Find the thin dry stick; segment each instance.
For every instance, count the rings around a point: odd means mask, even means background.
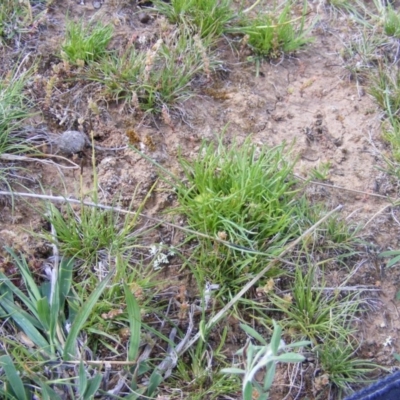
[[[365,229],[376,217],[382,213],[388,208],[392,206],[392,204],[389,204],[387,205],[374,214],[367,222],[364,226],[363,229]]]
[[[260,3],[261,0],[256,0],[255,3],[243,11],[244,14],[249,12],[250,11],[255,7],[256,7],[258,3]]]
[[[43,155],[36,155],[36,157],[29,157],[5,153],[0,155],[0,159],[2,159],[8,161],[18,161],[33,162],[37,162],[45,164],[49,164],[54,165],[54,164],[58,167],[66,169],[76,169],[80,168],[77,164],[66,158],[61,156],[53,155],[45,155],[46,158],[49,157],[61,159],[68,162],[69,163],[73,165],[70,167],[57,164],[50,160],[41,160],[37,158],[35,158]]]
[[[132,365],[132,366],[137,364],[137,361],[120,361],[98,360],[70,360],[66,362],[61,362],[63,361],[58,362],[53,360],[49,361],[23,361],[30,365],[35,365],[39,364],[44,365],[48,364],[55,365],[65,366],[72,365],[79,365],[82,361],[84,365],[102,366],[103,364],[118,365],[125,365],[129,366]]]
[[[285,247],[280,254],[269,262],[267,266],[242,288],[242,290],[235,295],[212,319],[208,322],[205,329],[210,329],[218,320],[222,318],[225,314],[260,278],[262,278],[269,269],[279,262],[278,258],[282,258],[286,254],[292,249],[306,237],[312,233],[319,225],[327,219],[334,213],[338,211],[344,207],[340,205],[331,211],[322,218],[315,224],[307,230],[297,239]],[[179,355],[186,351],[200,338],[201,334],[199,331],[182,350]]]
[[[347,191],[355,193],[367,195],[369,196],[381,198],[394,203],[399,201],[399,199],[397,198],[393,198],[375,193],[371,193],[354,189],[350,189],[345,187],[338,186],[324,183],[315,181],[310,181],[296,174],[294,174],[294,176],[305,182],[334,189]]]

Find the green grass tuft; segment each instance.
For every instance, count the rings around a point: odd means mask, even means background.
[[[207,80],[218,64],[208,49],[207,41],[202,39],[197,35],[191,36],[188,29],[177,29],[166,38],[157,40],[146,52],[139,52],[134,49],[129,49],[122,54],[109,53],[97,62],[93,63],[87,68],[86,75],[89,79],[101,83],[104,88],[104,95],[116,101],[126,101],[133,107],[147,112],[160,113],[164,110],[172,109],[193,95],[192,83],[195,78],[203,75]]]
[[[260,13],[254,18],[247,17],[242,20],[242,27],[238,30],[248,36],[248,44],[253,51],[256,57],[261,57],[276,58],[280,57],[282,53],[289,53],[297,50],[314,39],[308,36],[309,30],[305,28],[306,2],[304,2],[304,9],[300,18],[293,17],[292,10],[292,3],[288,0],[281,11],[275,10],[265,13]]]
[[[262,251],[272,244],[285,242],[297,234],[296,219],[299,212],[297,207],[295,181],[292,175],[293,163],[288,162],[283,145],[270,149],[255,146],[248,140],[240,147],[235,144],[226,147],[220,138],[217,144],[203,144],[199,151],[199,157],[194,160],[180,160],[184,173],[184,184],[178,184],[176,188],[180,206],[177,211],[187,215],[189,225],[194,229],[215,237],[222,237],[239,246],[244,246]]]
[[[87,25],[84,24],[83,20],[78,21],[80,22],[68,21],[66,27],[66,32],[64,41],[62,45],[61,57],[65,60],[78,65],[83,63],[87,64],[91,62],[99,59],[106,54],[106,50],[113,34],[113,27],[109,24],[105,25],[99,22],[95,23],[91,22]]]
[[[161,0],[154,0],[153,3],[158,11],[166,16],[171,24],[180,24],[190,28],[194,33],[198,33],[201,38],[217,38],[223,33],[228,22],[231,21],[234,15],[232,8],[232,0],[171,0],[169,3]]]

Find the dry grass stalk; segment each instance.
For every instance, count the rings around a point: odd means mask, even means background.
[[[210,80],[211,76],[210,64],[210,60],[208,56],[205,48],[199,35],[197,34],[196,34],[193,39],[200,53],[203,63],[203,69],[207,77],[207,80]]]
[[[149,80],[150,74],[154,64],[155,58],[159,49],[163,42],[163,40],[162,39],[158,39],[156,43],[152,46],[152,48],[147,51],[145,64],[144,77],[144,82],[146,82]]]

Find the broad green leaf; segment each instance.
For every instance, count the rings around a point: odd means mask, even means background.
[[[206,342],[206,324],[204,319],[201,319],[199,326],[199,333],[201,338],[203,342]]]
[[[130,336],[128,352],[127,356],[129,361],[135,361],[137,357],[140,343],[141,324],[141,320],[140,309],[138,304],[134,296],[131,292],[126,284],[124,284],[125,297],[127,308],[130,326]]]
[[[74,264],[74,259],[65,259],[63,258],[60,263],[59,270],[59,280],[60,306],[61,310],[64,306],[66,297],[68,296],[72,283],[72,275]]]
[[[285,348],[290,348],[303,347],[308,346],[312,343],[309,341],[301,341],[293,343],[286,345],[285,344]]]
[[[264,379],[264,383],[263,385],[264,391],[268,391],[272,385],[275,375],[276,368],[276,364],[275,363],[271,363],[271,364],[267,370]]]
[[[243,388],[243,400],[253,400],[253,387],[251,383],[252,382],[247,382]]]
[[[34,280],[24,257],[17,256],[15,252],[11,248],[6,248],[9,253],[13,258],[13,259],[17,264],[22,276],[25,283],[27,290],[30,295],[32,301],[38,301],[42,297],[40,293],[39,289]]]
[[[159,373],[157,369],[155,369],[151,375],[149,381],[146,394],[148,396],[152,396],[155,391],[160,384],[163,380],[163,378],[161,374]]]
[[[0,319],[5,319],[9,317],[9,315],[1,305],[1,299],[0,302]]]
[[[81,330],[86,322],[99,298],[114,274],[114,271],[110,271],[106,277],[101,281],[96,289],[91,294],[85,303],[80,309],[76,315],[65,343],[64,352],[63,356],[65,361],[70,361],[76,354],[75,350],[75,346],[77,342],[77,338]]]
[[[240,324],[241,329],[245,331],[248,335],[252,337],[264,345],[267,345],[267,343],[265,339],[255,330],[251,327],[247,325],[243,324]]]
[[[50,309],[49,305],[48,300],[45,296],[37,301],[37,310],[40,321],[45,329],[48,331],[50,326]]]
[[[41,284],[39,288],[41,293],[42,297],[46,297],[50,302],[51,284],[49,281],[46,281]]]
[[[39,378],[35,377],[32,377],[32,380],[39,386],[40,386],[42,393],[42,400],[62,400],[62,399],[59,394],[49,387],[49,385],[44,382],[42,382]]]
[[[0,294],[2,298],[6,298],[10,301],[13,302],[13,293],[10,287],[7,286],[9,285],[4,284],[4,282],[2,278],[0,281]],[[6,279],[9,279],[7,276]]]
[[[34,303],[19,289],[2,273],[0,271],[0,281],[1,281],[18,297],[34,316],[39,320],[36,307],[36,302]]]
[[[68,318],[71,323],[73,323],[79,311],[80,307],[80,302],[76,296],[72,297],[67,297],[66,302],[67,302],[68,312]]]
[[[11,387],[13,392],[18,400],[28,400],[24,385],[20,376],[10,356],[6,355],[2,355],[4,356],[0,356],[0,364],[4,370],[8,381]]]
[[[4,308],[8,311],[10,315],[25,333],[37,346],[45,351],[48,351],[49,344],[39,331],[37,330],[28,317],[27,313],[14,304],[7,301],[8,300],[3,300],[1,303]]]
[[[229,367],[231,368],[224,368],[219,372],[229,374],[235,374],[240,375],[245,374],[245,371],[241,369],[233,367]]]
[[[273,354],[276,355],[278,352],[281,341],[281,335],[282,331],[281,327],[277,324],[275,320],[273,320],[274,327],[274,331],[272,336],[270,344]]]
[[[82,360],[81,359],[79,366],[79,375],[78,390],[81,398],[83,399],[87,386],[88,381],[87,378],[86,374],[85,367]]]
[[[40,321],[17,305],[12,301],[10,301],[7,299],[0,299],[0,305],[6,310],[10,310],[10,308],[13,312],[15,310],[18,312],[23,316],[34,326],[38,329],[42,329],[42,323],[41,325]],[[11,313],[7,313],[7,317],[11,316],[12,317]]]
[[[282,354],[276,357],[276,361],[288,363],[296,363],[304,361],[305,357],[299,354],[295,353],[284,353],[286,354]]]
[[[387,264],[387,266],[388,268],[393,266],[394,265],[398,262],[400,261],[400,255],[398,255],[398,256],[390,260]]]
[[[84,398],[87,399],[91,399],[95,395],[99,388],[101,384],[102,380],[102,375],[98,373],[93,377],[94,378],[89,379],[87,387]]]
[[[378,257],[382,257],[381,258],[385,257],[389,257],[395,255],[400,255],[400,250],[392,250],[390,251],[385,251],[379,254]]]

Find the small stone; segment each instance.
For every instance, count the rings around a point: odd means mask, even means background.
[[[84,150],[87,142],[86,138],[84,134],[78,131],[66,131],[60,135],[58,145],[60,152],[68,155],[72,154],[76,154]]]
[[[150,21],[150,17],[149,14],[142,12],[138,14],[139,21],[144,24],[146,24]]]

